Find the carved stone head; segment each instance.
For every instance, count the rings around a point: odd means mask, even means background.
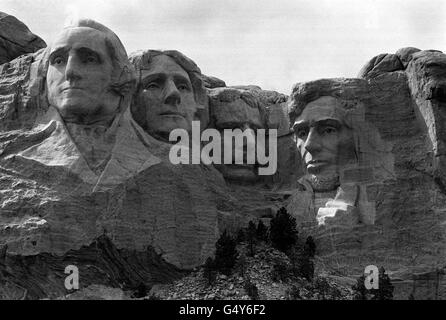
[[[71,23],[56,37],[51,45],[46,49],[41,64],[40,72],[43,76],[46,87],[48,103],[57,108],[64,121],[81,124],[94,124],[98,123],[107,124],[120,112],[126,107],[122,103],[123,97],[130,96],[135,80],[135,75],[132,67],[128,61],[126,51],[118,37],[110,30],[104,26],[92,20],[82,19]]]
[[[291,125],[294,132],[298,150],[301,154],[302,160],[314,189],[321,191],[334,190],[339,184],[339,179],[342,168],[348,165],[358,163],[359,159],[356,148],[351,114],[357,102],[349,100],[342,96],[342,91],[334,85],[322,83],[305,87],[295,87],[290,100],[291,114]]]
[[[258,164],[247,164],[247,150],[256,150],[256,133],[256,129],[266,129],[265,111],[258,98],[247,90],[231,88],[217,88],[210,91],[209,95],[210,99],[211,121],[211,125],[221,132],[223,151],[226,144],[232,148],[232,164],[226,164],[216,165],[216,167],[223,175],[225,179],[240,182],[253,182],[258,180]],[[225,140],[224,129],[239,129],[244,133],[243,144],[243,150],[239,150],[243,153],[243,164],[235,164],[235,146],[234,139]]]
[[[207,102],[206,94],[201,77],[201,71],[194,62],[178,51],[161,51],[149,50],[142,52],[136,52],[130,56],[130,60],[134,65],[138,74],[138,86],[131,109],[134,118],[146,132],[159,139],[167,141],[172,130],[179,128],[184,129],[190,132],[192,127],[192,121],[197,120],[206,122]]]

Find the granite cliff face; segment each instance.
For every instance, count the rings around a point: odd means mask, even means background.
[[[31,32],[27,27],[27,26],[13,16],[0,12],[0,65],[14,59],[19,56],[28,53],[32,53],[46,46],[45,42],[39,37]]]
[[[218,78],[202,75],[196,64],[179,54],[183,70],[194,74],[193,87],[206,95],[200,105],[208,118],[205,127],[219,130],[239,128],[277,129],[277,172],[270,176],[258,176],[259,165],[173,165],[169,159],[172,144],[149,135],[128,108],[118,115],[108,131],[115,137],[105,166],[99,170],[91,169],[79,145],[90,140],[99,141],[100,129],[72,128],[48,102],[43,73],[44,43],[13,17],[0,14],[0,25],[7,24],[0,32],[0,298],[34,298],[55,297],[66,294],[64,268],[71,264],[79,266],[83,281],[80,286],[101,285],[133,289],[142,286],[147,287],[181,277],[185,271],[200,265],[214,253],[216,240],[225,229],[234,233],[251,220],[263,219],[266,223],[282,205],[296,217],[302,234],[311,234],[317,241],[317,271],[344,277],[357,277],[369,265],[383,266],[397,282],[397,297],[406,298],[413,289],[416,298],[432,297],[432,281],[446,266],[446,191],[445,134],[446,55],[438,51],[424,51],[414,48],[404,48],[393,54],[382,54],[370,60],[355,79],[325,79],[297,84],[290,96],[251,85],[230,87]],[[357,161],[356,165],[341,167],[337,189],[320,191],[303,182],[306,170],[296,143],[294,122],[306,105],[316,98],[306,94],[314,91],[330,92],[345,102],[354,133]],[[148,97],[154,87],[140,79],[136,87]],[[438,296],[444,298],[444,280]]]
[[[3,288],[2,297],[16,297],[39,298],[63,294],[64,267],[70,263],[77,265],[84,274],[82,287],[97,283],[133,289],[140,285],[149,286],[181,276],[180,269],[187,270],[202,264],[207,257],[213,254],[216,240],[224,228],[235,230],[254,218],[243,211],[245,195],[249,196],[253,203],[268,207],[269,217],[273,211],[265,203],[278,201],[265,198],[263,192],[270,189],[260,187],[252,193],[248,188],[242,195],[229,187],[221,174],[213,166],[199,165],[173,165],[168,157],[172,144],[157,140],[146,134],[132,118],[129,107],[115,118],[112,128],[115,141],[107,164],[100,172],[92,170],[86,157],[82,155],[86,147],[95,148],[95,142],[90,147],[89,140],[95,141],[103,129],[86,129],[66,123],[42,92],[46,90],[45,75],[42,70],[47,68],[47,52],[39,51],[21,56],[0,66],[1,119],[0,144],[0,216],[1,270],[6,276],[1,279]],[[208,77],[204,84],[225,85],[217,79]],[[277,95],[283,103],[285,96],[269,91],[262,99],[267,101],[271,95]],[[258,97],[264,92],[256,87]],[[40,273],[43,277],[35,277],[32,273]]]
[[[376,216],[374,225],[358,225],[352,228],[347,228],[341,224],[330,225],[318,229],[316,233],[320,242],[322,265],[329,270],[346,274],[360,273],[366,264],[382,265],[392,272],[392,278],[397,279],[397,297],[406,298],[413,290],[416,298],[436,298],[431,287],[445,265],[446,254],[445,245],[445,196],[443,184],[441,145],[443,140],[441,128],[444,122],[441,116],[441,91],[445,68],[440,62],[446,56],[440,52],[423,51],[413,48],[404,48],[393,54],[380,55],[372,59],[361,71],[359,76],[366,80],[353,80],[363,82],[364,91],[358,95],[366,107],[365,120],[377,128],[382,139],[392,146],[391,153],[394,159],[393,179],[389,179],[367,190],[369,199],[375,203]],[[444,296],[444,280],[436,296]],[[439,100],[432,99],[432,92],[436,93]],[[432,275],[422,277],[424,273]]]

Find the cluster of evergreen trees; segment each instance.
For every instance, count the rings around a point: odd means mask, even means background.
[[[251,221],[246,228],[239,230],[237,236],[233,237],[225,230],[216,243],[215,258],[208,257],[204,266],[204,275],[209,285],[213,285],[215,281],[217,272],[228,276],[236,269],[241,276],[245,278],[245,290],[252,299],[258,299],[258,291],[255,285],[246,275],[246,256],[237,252],[237,244],[246,243],[248,248],[247,255],[253,257],[256,252],[257,245],[262,242],[267,243],[286,254],[290,260],[290,264],[285,264],[283,260],[275,262],[272,279],[285,281],[293,277],[305,278],[309,281],[313,281],[314,273],[314,258],[316,251],[316,244],[311,236],[307,237],[305,243],[299,241],[295,218],[290,215],[283,206],[271,220],[269,228],[260,220],[257,224]],[[352,288],[356,299],[386,300],[393,299],[393,286],[383,267],[379,271],[379,289],[365,289],[365,275],[360,277]]]
[[[394,287],[391,282],[390,277],[386,273],[386,272],[383,266],[379,270],[378,285],[378,289],[367,289],[365,285],[366,276],[364,274],[357,279],[357,283],[352,287],[354,294],[354,300],[393,300],[393,295]]]
[[[278,262],[274,267],[276,278],[283,279],[293,275],[296,276],[304,277],[311,281],[314,273],[314,267],[313,260],[316,250],[316,246],[312,237],[308,237],[304,245],[298,245],[298,232],[296,228],[296,221],[283,206],[278,211],[275,217],[271,219],[269,228],[260,220],[256,225],[253,221],[249,222],[248,227],[240,230],[235,238],[231,237],[225,230],[216,243],[215,259],[208,258],[204,266],[204,273],[209,285],[213,284],[215,280],[217,272],[227,275],[231,274],[236,265],[239,273],[244,276],[246,272],[246,258],[243,254],[239,254],[236,247],[238,243],[246,242],[248,249],[248,256],[255,256],[257,245],[261,242],[268,243],[275,248],[283,252],[289,257],[292,264],[292,269],[285,267]]]

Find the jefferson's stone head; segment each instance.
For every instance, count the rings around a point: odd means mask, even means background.
[[[343,97],[343,92],[335,83],[329,84],[330,80],[323,80],[319,83],[307,86],[295,87],[291,96],[290,103],[291,111],[290,115],[292,128],[304,165],[315,190],[323,191],[336,188],[339,183],[339,177],[341,169],[350,164],[358,163],[358,156],[355,144],[355,138],[352,121],[352,112],[356,103]]]
[[[85,124],[108,123],[125,107],[122,103],[123,98],[130,95],[135,79],[133,68],[128,61],[126,51],[118,37],[109,29],[101,24],[92,20],[83,19],[72,22],[66,26],[45,51],[41,66],[41,70],[46,86],[48,103],[58,109],[59,113],[66,122]]]
[[[184,129],[190,132],[192,127],[192,121],[197,120],[203,121],[206,116],[206,108],[207,100],[206,93],[201,76],[201,71],[193,61],[178,51],[163,51],[149,50],[142,52],[136,52],[130,56],[130,60],[136,68],[138,76],[138,85],[131,110],[134,118],[146,132],[159,139],[168,141],[170,132],[175,129]]]

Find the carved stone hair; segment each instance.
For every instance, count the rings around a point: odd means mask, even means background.
[[[194,95],[194,99],[197,104],[199,109],[205,109],[207,104],[207,97],[206,92],[202,78],[202,73],[198,66],[190,59],[179,51],[173,50],[162,51],[156,50],[148,50],[144,51],[138,51],[131,54],[129,58],[130,61],[134,66],[139,75],[138,80],[138,87],[140,84],[141,70],[146,69],[155,56],[164,55],[168,56],[171,58],[180,66],[185,70],[189,77],[191,82]]]
[[[122,43],[115,33],[103,25],[91,19],[79,19],[70,22],[64,26],[64,30],[72,28],[83,27],[91,28],[102,32],[105,36],[105,45],[113,66],[110,89],[118,95],[121,96],[127,96],[133,94],[136,82],[136,77],[133,65],[129,62],[126,51]],[[49,65],[49,57],[51,50],[51,45],[44,50],[38,69],[38,76],[40,84],[40,88],[41,92],[44,92],[44,98],[47,103],[46,96],[46,77]]]
[[[335,78],[333,79],[324,79],[298,84],[295,85],[288,101],[288,109],[290,120],[291,130],[296,119],[302,112],[305,108],[307,104],[324,96],[329,96],[337,99],[336,105],[343,114],[343,123],[352,130],[355,144],[355,150],[359,165],[363,165],[374,167],[377,181],[394,178],[392,145],[381,139],[378,129],[366,120],[365,115],[366,111],[366,107],[371,108],[370,101],[361,101],[360,97],[370,96],[368,82],[363,79],[351,79]],[[380,103],[376,101],[373,103]]]
[[[296,84],[293,88],[290,96],[288,100],[288,112],[290,120],[291,130],[295,120],[303,111],[308,104],[324,96],[329,96],[337,99],[337,105],[341,111],[345,111],[345,115],[344,124],[349,127],[352,128],[350,113],[356,114],[355,110],[361,104],[358,93],[358,89],[366,85],[364,80],[358,83],[355,81],[352,86],[348,80],[349,79],[333,79],[322,79],[314,81]]]

